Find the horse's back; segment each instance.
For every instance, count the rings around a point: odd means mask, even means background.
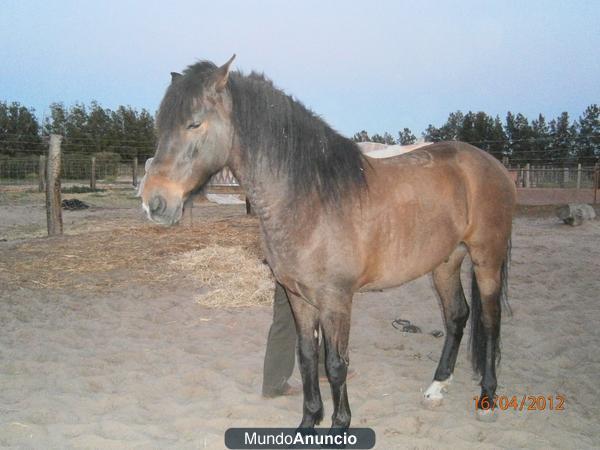
[[[458,141],[443,141],[418,148],[410,152],[383,159],[368,159],[368,163],[373,169],[370,181],[377,183],[378,178],[394,177],[400,182],[410,174],[409,178],[416,178],[412,175],[416,174],[419,181],[423,183],[429,183],[439,176],[443,179],[452,178],[451,174],[459,174],[475,195],[477,190],[486,192],[478,192],[482,195],[488,195],[492,192],[501,195],[507,203],[514,203],[516,195],[516,188],[507,170],[498,160],[488,153],[472,145]]]
[[[461,243],[481,227],[509,229],[515,200],[514,185],[502,165],[490,155],[468,144],[459,142],[440,142],[397,157],[369,161],[371,167],[367,171],[368,193],[361,207],[359,233],[359,252],[365,255],[364,259],[367,263],[359,284],[371,287],[385,287],[406,282],[430,271],[442,262]],[[397,263],[402,260],[410,261],[410,265],[402,266]]]

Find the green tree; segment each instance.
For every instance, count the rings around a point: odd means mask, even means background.
[[[66,135],[66,124],[68,112],[66,110],[63,103],[52,103],[50,106],[50,116],[45,118],[43,126],[43,133],[46,135],[53,134]]]
[[[70,108],[66,117],[65,128],[65,142],[63,146],[65,152],[78,153],[86,153],[90,154],[94,151],[93,147],[90,143],[89,136],[86,132],[86,128],[88,121],[88,115],[86,106],[82,103],[76,103]]]
[[[377,133],[373,135],[372,135],[370,140],[372,141],[370,142],[375,142],[385,144],[385,140],[383,136]]]
[[[570,123],[569,114],[566,112],[562,112],[560,116],[550,122],[549,126],[552,137],[549,154],[550,159],[554,161],[565,163],[576,156],[576,151],[574,147],[575,137],[577,133],[576,126]]]
[[[356,142],[369,142],[370,140],[370,138],[366,130],[362,130],[362,131],[355,133],[353,137],[351,138]]]
[[[111,114],[112,128],[112,134],[115,138],[112,151],[119,153],[126,158],[130,158],[141,153],[147,155],[152,153],[155,145],[154,128],[154,123],[151,115],[146,110],[138,111],[129,106],[120,106]]]
[[[460,111],[455,111],[457,112],[450,113],[446,122],[441,128],[437,128],[430,124],[423,134],[425,141],[430,142],[437,142],[442,141],[457,140],[461,129],[462,129],[464,120],[464,114]]]
[[[95,152],[106,152],[111,142],[111,123],[110,110],[106,110],[99,105],[96,101],[92,101],[90,105],[90,109],[84,129],[86,137],[90,138],[89,145],[93,146]]]
[[[506,137],[499,117],[493,118],[484,112],[473,113],[469,111],[464,117],[462,129],[460,129],[458,138],[463,141],[470,143],[494,155],[499,159],[507,152],[505,147]]]
[[[385,132],[383,136],[383,143],[388,145],[392,145],[396,144],[396,140],[394,138],[390,133],[386,132]]]
[[[403,130],[398,132],[398,138],[397,142],[401,145],[407,145],[414,144],[416,141],[416,136],[412,133],[410,129],[405,127]]]
[[[438,128],[431,124],[429,124],[425,131],[422,134],[423,139],[427,142],[439,142],[444,140],[442,134],[442,129]]]
[[[548,125],[544,116],[540,113],[537,119],[532,120],[531,125],[532,140],[531,151],[532,158],[539,159],[545,159],[550,157],[550,149],[551,139]]]
[[[496,116],[493,120],[493,122],[490,133],[490,142],[488,147],[488,151],[497,158],[499,159],[508,154],[507,137],[501,120],[499,116]]]
[[[65,136],[65,143],[63,147],[67,153],[87,154],[104,152],[117,153],[126,159],[136,156],[151,156],[154,152],[156,142],[154,128],[154,118],[146,109],[139,111],[129,106],[119,106],[116,111],[104,108],[93,100],[89,106],[79,103],[75,104],[67,110],[62,103],[53,103],[50,107],[51,114],[44,123],[44,134],[57,133]]]
[[[600,158],[600,108],[596,103],[588,106],[578,121],[577,150],[577,156],[580,162],[589,164],[593,162],[593,158]]]
[[[519,113],[515,116],[510,111],[507,113],[505,131],[507,139],[508,152],[510,156],[520,162],[525,162],[535,158],[531,152],[532,131],[527,118],[523,114]]]
[[[25,153],[33,151],[41,151],[41,138],[39,134],[39,124],[35,115],[34,109],[28,108],[17,102],[13,102],[9,104],[5,102],[0,102],[0,153],[11,156],[15,156],[19,153]]]

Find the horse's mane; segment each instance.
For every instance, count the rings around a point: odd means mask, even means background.
[[[170,84],[162,101],[159,108],[156,119],[156,125],[159,133],[170,133],[178,126],[188,120],[193,110],[194,102],[196,96],[201,94],[206,80],[209,75],[213,73],[216,67],[212,62],[206,61],[202,61],[189,67],[184,71],[183,76],[180,76]]]
[[[249,76],[237,71],[229,74],[228,87],[233,103],[233,120],[240,142],[248,173],[244,174],[251,179],[263,174],[265,168],[286,179],[292,200],[316,193],[325,204],[334,204],[367,185],[362,165],[367,164],[358,146],[332,129],[325,121],[307,108],[300,102],[277,88],[264,75],[253,72]],[[188,95],[175,95],[180,99],[168,101],[166,95],[156,121],[159,127],[180,121],[192,111],[192,93],[200,94],[204,81],[217,67],[209,62],[203,61],[186,68],[184,76],[170,87]]]

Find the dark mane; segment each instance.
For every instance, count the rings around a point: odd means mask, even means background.
[[[362,153],[355,143],[337,133],[323,120],[308,109],[300,102],[275,87],[271,81],[260,74],[252,73],[248,77],[236,71],[230,75],[228,86],[232,97],[235,126],[240,139],[251,177],[255,175],[252,171],[259,170],[261,164],[267,163],[277,173],[287,178],[288,186],[293,197],[305,196],[315,192],[325,204],[336,203],[356,190],[367,185],[363,169],[364,160]]]
[[[367,186],[363,166],[366,161],[357,145],[334,130],[323,120],[298,101],[274,86],[272,82],[261,74],[253,73],[246,75],[239,72],[234,72],[229,75],[228,87],[233,103],[233,119],[242,149],[242,155],[246,163],[246,177],[253,180],[265,168],[287,180],[289,193],[294,199],[316,193],[324,204],[331,205]],[[187,68],[182,76],[171,85],[161,105],[157,119],[158,129],[170,129],[174,124],[181,123],[191,113],[194,95],[201,94],[205,80],[218,68],[212,63],[203,61]]]

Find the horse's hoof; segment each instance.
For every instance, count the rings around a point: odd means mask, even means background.
[[[496,411],[496,409],[477,409],[475,415],[476,419],[481,422],[487,423],[491,423],[496,421],[498,417],[498,415]]]
[[[443,393],[447,391],[447,388],[452,378],[452,376],[446,380],[442,381],[433,381],[426,391],[424,392],[421,404],[426,408],[430,409],[438,407],[442,404],[444,398]]]

